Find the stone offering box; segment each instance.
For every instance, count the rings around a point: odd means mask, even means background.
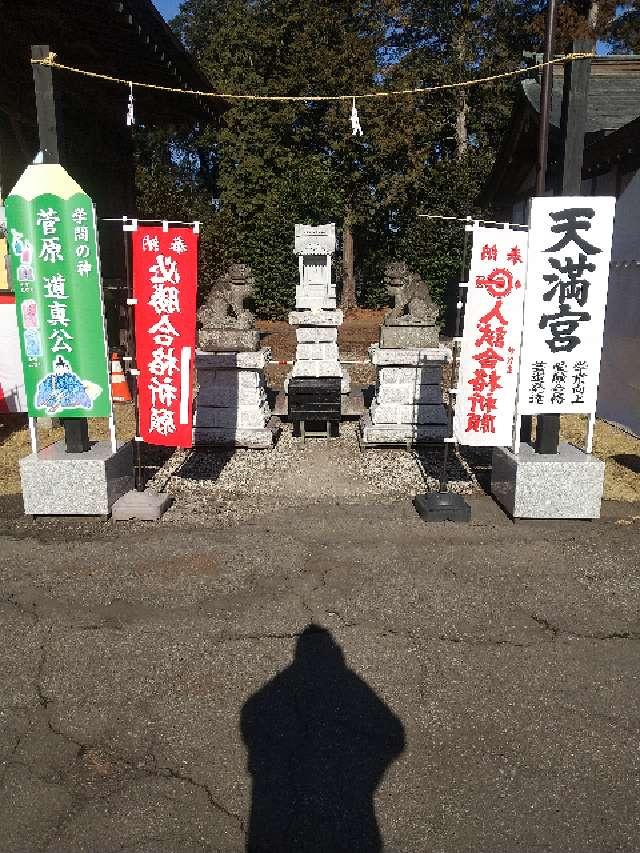
[[[302,435],[303,441],[310,425],[325,424],[328,437],[337,437],[339,433],[339,426],[341,418],[341,382],[340,378],[325,377],[327,378],[294,378],[289,381],[288,394],[288,418],[292,422],[294,436]]]
[[[374,345],[368,351],[377,371],[375,395],[369,411],[360,421],[361,440],[365,444],[403,444],[443,440],[448,434],[448,412],[443,400],[442,379],[443,366],[451,360],[451,351],[443,347],[420,349],[389,349]]]
[[[120,443],[116,452],[112,452],[111,442],[105,441],[93,442],[88,453],[66,454],[64,441],[60,441],[34,454],[30,454],[19,462],[25,515],[89,515],[108,516],[114,503],[126,492],[133,488],[133,457],[132,442]]]
[[[199,388],[196,400],[194,419],[194,444],[201,446],[232,446],[259,449],[267,449],[273,446],[277,429],[269,404],[264,376],[264,368],[271,355],[270,349],[264,348],[258,351],[217,353],[196,351],[197,380]]]
[[[569,444],[561,441],[558,454],[538,454],[530,444],[522,444],[517,455],[507,448],[495,448],[493,453],[491,490],[494,497],[512,518],[551,519],[599,519],[604,485],[605,462]]]

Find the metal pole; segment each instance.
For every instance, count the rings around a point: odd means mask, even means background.
[[[142,456],[142,442],[138,440],[140,433],[139,398],[138,379],[136,356],[135,335],[134,307],[132,303],[133,295],[133,283],[131,271],[129,232],[123,230],[124,260],[128,299],[127,322],[127,354],[135,371],[129,370],[129,375],[133,377],[133,394],[135,425],[134,456],[134,479],[136,492],[144,492]]]
[[[451,389],[455,388],[457,382],[458,348],[459,344],[457,339],[460,337],[462,309],[461,290],[460,286],[456,308],[455,336],[452,351],[451,379],[449,384]],[[448,469],[450,440],[445,440],[444,445],[439,490],[443,494],[448,491]],[[468,219],[465,225],[463,244],[463,249],[460,272],[460,282],[462,282],[467,272],[469,237],[468,224],[472,221]],[[453,438],[453,418],[455,397],[449,392],[448,421],[448,439]]]

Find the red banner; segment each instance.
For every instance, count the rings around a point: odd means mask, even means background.
[[[196,339],[197,235],[191,228],[139,227],[133,234],[133,278],[135,305],[136,364],[138,371],[139,433],[145,441],[152,444],[185,448],[192,447],[193,370]]]

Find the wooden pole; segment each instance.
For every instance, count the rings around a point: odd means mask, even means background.
[[[58,126],[57,107],[54,92],[51,67],[39,64],[33,64],[33,73],[40,147],[44,163],[51,164],[59,163]],[[83,453],[90,449],[87,418],[62,418],[61,422],[64,428],[66,453]],[[49,55],[50,49],[48,45],[32,45],[31,54],[33,59],[43,59]]]
[[[545,31],[544,62],[548,64],[543,67],[540,97],[540,118],[538,144],[538,154],[536,168],[536,187],[535,192],[536,196],[544,196],[546,189],[546,175],[548,155],[548,144],[552,95],[553,67],[549,64],[553,56],[553,46],[555,34],[556,0],[549,0],[548,4]]]
[[[540,98],[540,118],[536,172],[536,197],[544,196],[546,192],[546,176],[548,156],[550,117],[552,101],[553,68],[549,63],[553,57],[553,49],[555,33],[556,9],[556,0],[548,0],[547,17],[545,31],[544,62]],[[546,454],[557,453],[559,442],[560,419],[558,415],[540,415],[537,420],[536,447],[537,452]],[[524,417],[521,424],[521,439],[531,441],[532,417]]]
[[[37,119],[39,134],[40,150],[42,151],[44,163],[59,163],[58,133],[57,128],[58,124],[57,107],[54,93],[51,67],[35,63],[32,67],[36,101]],[[50,49],[48,45],[32,45],[31,52],[32,59],[44,59],[49,55]]]
[[[561,132],[563,148],[562,195],[580,195],[581,191],[584,142],[586,127],[591,63],[591,59],[582,59],[567,63],[565,70],[561,119]],[[590,53],[594,46],[594,42],[585,38],[573,41],[573,52]]]

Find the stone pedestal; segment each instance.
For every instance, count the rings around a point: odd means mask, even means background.
[[[434,325],[427,326],[419,323],[412,324],[407,322],[398,324],[386,323],[381,326],[380,333],[380,344],[381,348],[402,349],[422,349],[438,347],[439,343],[439,335],[438,328]]]
[[[370,357],[377,370],[376,392],[370,410],[361,420],[360,426],[363,443],[402,443],[443,439],[448,435],[448,413],[443,401],[442,382],[442,372],[444,364],[451,360],[451,351],[443,347],[419,349],[389,349],[374,345],[369,350]]]
[[[267,348],[251,352],[196,352],[197,381],[199,388],[195,404],[194,427],[194,444],[201,446],[229,446],[265,449],[273,446],[276,430],[266,392],[264,368],[272,352]]]
[[[337,327],[342,324],[343,314],[340,309],[329,311],[324,310],[312,311],[297,311],[289,313],[289,323],[296,327],[296,361],[284,384],[286,394],[289,379],[301,377],[308,378],[333,377],[341,379],[341,393],[346,396],[350,390],[350,378],[348,372],[340,365],[337,341]]]
[[[260,335],[258,331],[251,329],[244,330],[228,329],[202,329],[199,333],[199,345],[202,350],[208,352],[238,352],[259,350]]]
[[[64,441],[60,441],[35,454],[31,454],[20,461],[20,472],[25,515],[109,515],[112,506],[122,495],[133,487],[133,451],[131,442],[120,443],[114,455],[109,441],[92,442],[89,452],[74,454],[66,454]]]
[[[538,454],[530,444],[522,444],[517,455],[507,448],[495,448],[493,454],[492,478],[491,487],[492,494],[512,518],[553,519],[599,519],[604,483],[604,462],[565,442],[561,442],[558,454]]]

